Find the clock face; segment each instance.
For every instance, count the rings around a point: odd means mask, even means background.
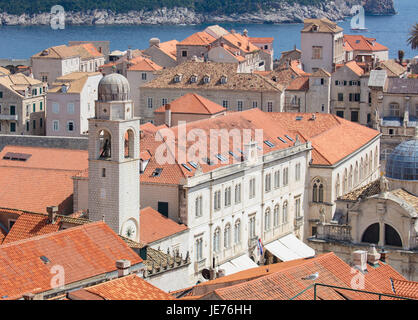
[[[125,222],[122,229],[122,236],[126,237],[130,239],[135,239],[137,234],[137,227],[134,221],[133,220],[129,220]]]

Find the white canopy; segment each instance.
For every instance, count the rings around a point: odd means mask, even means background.
[[[239,272],[245,270],[257,267],[259,266],[245,254],[241,256],[223,264],[219,266],[219,269],[224,269],[225,271],[225,275],[227,275]]]
[[[300,240],[296,238],[293,234],[289,234],[285,236],[266,245],[265,244],[265,248],[278,258],[283,261],[288,261],[303,258],[307,258],[315,256],[315,251]]]

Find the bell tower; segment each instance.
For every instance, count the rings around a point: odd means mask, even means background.
[[[140,182],[139,178],[140,168],[140,150],[139,137],[140,123],[139,118],[133,118],[133,103],[129,98],[129,84],[126,78],[119,74],[113,73],[102,78],[98,87],[98,99],[95,106],[96,117],[89,119],[89,142],[88,146],[89,158],[89,181],[88,185],[89,195],[89,218],[94,221],[104,220],[114,231],[120,235],[139,242],[140,200]]]

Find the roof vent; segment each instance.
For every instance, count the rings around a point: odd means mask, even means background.
[[[27,161],[31,156],[31,154],[16,153],[8,152],[3,156],[3,160],[20,161]]]
[[[311,120],[316,120],[316,115],[314,112],[311,117]]]
[[[152,174],[152,177],[157,177],[161,175],[163,169],[161,168],[156,168]]]

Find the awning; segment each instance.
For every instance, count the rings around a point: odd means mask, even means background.
[[[219,269],[224,269],[225,271],[225,275],[227,275],[239,272],[245,270],[257,267],[259,266],[245,254],[241,256],[223,264],[219,266]]]
[[[300,240],[295,237],[294,234],[290,234],[285,236],[266,245],[265,246],[266,249],[282,261],[287,261],[304,258],[307,258],[315,256],[315,251]]]

